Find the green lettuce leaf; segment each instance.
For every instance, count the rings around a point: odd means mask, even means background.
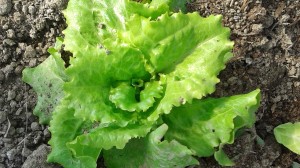
[[[147,135],[147,134],[150,130],[152,126],[153,125],[139,125],[135,124],[137,125],[128,125],[125,127],[121,127],[113,125],[110,125],[106,127],[97,127],[84,134],[80,135],[78,135],[74,141],[67,143],[67,147],[72,151],[75,157],[86,156],[86,153],[83,152],[83,150],[91,148],[98,149],[103,149],[107,150],[113,148],[111,147],[115,147],[118,149],[123,149],[127,142],[132,138],[143,137]]]
[[[139,79],[144,80],[148,78],[149,74],[145,69],[142,54],[137,50],[126,47],[120,47],[108,54],[103,51],[98,53],[86,52],[88,53],[85,57],[73,59],[70,61],[71,65],[66,72],[70,78],[70,82],[65,83],[64,88],[66,95],[70,100],[70,107],[76,109],[75,116],[84,119],[82,120],[99,121],[102,123],[111,123],[116,122],[120,125],[126,125],[129,121],[136,122],[136,114],[116,108],[115,104],[109,100],[111,92],[110,90],[117,86],[118,83],[133,81],[131,79]]]
[[[55,47],[48,50],[51,54],[45,61],[38,66],[34,68],[28,68],[24,69],[22,73],[23,73],[22,80],[32,86],[35,92],[37,93],[38,97],[37,105],[33,111],[33,113],[39,117],[39,122],[42,124],[49,124],[50,119],[51,121],[52,112],[59,103],[64,96],[63,91],[63,87],[62,89],[64,83],[69,80],[69,79],[65,72],[64,62],[61,58],[59,51],[63,42],[58,37]]]
[[[57,107],[53,113],[53,118],[50,123],[51,139],[48,143],[51,145],[52,150],[48,157],[47,162],[54,162],[59,163],[66,168],[96,168],[96,162],[102,148],[98,148],[87,146],[81,149],[79,157],[74,157],[72,151],[67,147],[67,143],[72,141],[78,136],[85,132],[83,128],[84,122],[82,119],[74,117],[74,109],[68,107],[69,100],[63,99],[60,105]]]
[[[71,52],[78,57],[82,55],[86,55],[85,51],[87,51],[105,47],[109,50],[114,49],[118,43],[117,34],[125,30],[125,24],[128,19],[134,14],[149,18],[155,19],[162,14],[168,12],[169,8],[168,3],[170,3],[170,0],[154,0],[149,4],[145,4],[132,1],[128,0],[103,0],[99,1],[87,0],[82,0],[80,1],[69,1],[68,6],[66,10],[64,10],[64,14],[68,26],[63,32],[65,35],[65,49]]]
[[[187,0],[173,0],[172,2],[171,0],[170,6],[169,4],[171,10],[177,12],[181,11],[185,13],[187,11],[186,6]]]
[[[295,153],[299,155],[300,155],[300,122],[295,122],[297,123],[287,123],[277,126],[274,130],[275,137],[277,141],[278,142],[282,144],[289,149]]]
[[[64,12],[68,26],[63,32],[65,36],[64,41],[58,40],[55,47],[49,50],[51,56],[43,63],[36,68],[24,70],[24,81],[32,85],[40,97],[35,112],[44,124],[50,121],[50,129],[52,136],[49,142],[52,149],[47,161],[59,163],[68,168],[95,168],[100,152],[105,149],[106,164],[112,167],[182,167],[198,163],[191,155],[204,156],[209,156],[214,154],[216,159],[220,164],[228,166],[233,164],[222,149],[223,145],[233,143],[235,132],[242,127],[250,127],[255,121],[254,113],[259,103],[259,90],[248,94],[217,99],[208,98],[204,100],[199,100],[215,91],[215,86],[219,81],[217,76],[221,70],[225,68],[225,63],[232,57],[231,50],[234,44],[229,39],[229,29],[222,26],[221,21],[221,16],[212,16],[204,18],[195,13],[183,14],[186,0],[144,0],[140,3],[128,0],[102,0],[98,1],[88,0],[70,0],[67,8]],[[70,65],[65,69],[63,62],[59,53],[62,45],[74,55],[70,59]],[[52,121],[50,112],[54,110]],[[116,158],[121,162],[114,162]]]
[[[191,104],[187,104],[173,109],[169,115],[166,115],[162,118],[169,127],[166,137],[169,140],[175,139],[182,144],[195,151],[198,157],[212,156],[215,152],[214,148],[224,144],[232,144],[234,140],[235,132],[242,127],[251,127],[255,121],[255,112],[259,106],[260,96],[259,89],[244,95],[240,95],[224,98],[215,99],[209,98],[202,100],[196,100]],[[221,160],[218,156],[221,155],[217,153],[216,159]]]
[[[165,83],[165,93],[157,109],[148,119],[151,120],[156,120],[161,113],[169,113],[173,106],[179,106],[195,99],[200,99],[206,95],[214,92],[215,88],[215,84],[219,82],[217,76],[221,70],[225,68],[225,64],[232,55],[230,51],[233,47],[233,43],[229,41],[229,29],[221,27],[221,16],[211,16],[207,18],[202,18],[197,13],[187,14],[177,13],[170,16],[166,14],[162,15],[159,20],[151,21],[142,17],[134,16],[128,24],[128,31],[122,34],[121,38],[133,47],[137,47],[143,54],[147,60],[147,64],[146,68],[154,77],[159,76],[162,83]]]
[[[156,100],[155,98],[161,98],[161,95],[163,91],[163,88],[159,82],[155,81],[151,82],[149,82],[145,84],[144,89],[140,91],[140,94],[136,91],[139,90],[138,86],[134,87],[132,87],[130,83],[122,83],[115,88],[111,89],[110,97],[110,101],[114,103],[117,107],[123,110],[134,112],[146,111],[151,107],[153,106]],[[140,85],[143,86],[142,82]],[[138,101],[137,99],[136,97],[138,97]]]
[[[215,158],[218,163],[223,166],[234,166],[235,163],[231,160],[229,158],[226,154],[222,149],[222,146],[220,146],[218,151],[215,152],[214,155]]]
[[[194,165],[199,164],[197,160],[190,155],[194,154],[186,147],[173,140],[169,142],[165,140],[161,141],[168,128],[167,125],[164,124],[149,134],[147,137],[139,139],[133,139],[126,145],[124,149],[120,150],[114,148],[110,150],[104,151],[104,155],[105,163],[108,168],[121,168],[119,167],[128,168],[136,168],[140,167],[155,168],[180,168],[185,167],[190,165]]]

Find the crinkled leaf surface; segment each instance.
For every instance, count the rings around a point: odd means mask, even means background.
[[[108,151],[104,151],[104,155],[105,163],[108,168],[121,168],[119,167],[128,168],[136,168],[140,167],[155,168],[182,168],[190,165],[194,165],[199,164],[197,160],[190,155],[194,154],[186,147],[174,140],[170,142],[165,140],[161,141],[168,128],[167,125],[164,124],[149,134],[147,137],[139,139],[133,139],[126,145],[124,149],[120,150],[114,148]]]
[[[81,145],[97,148],[102,148],[107,150],[115,146],[116,148],[120,149],[124,148],[125,144],[132,138],[141,137],[145,137],[150,130],[152,126],[153,125],[141,125],[135,124],[137,125],[128,125],[125,127],[121,127],[113,125],[111,126],[112,125],[105,127],[98,127],[85,134],[77,136],[77,138],[73,141],[69,143],[68,142],[68,146],[77,156],[77,153],[82,153],[77,149],[83,149]]]
[[[154,19],[164,13],[168,12],[169,8],[168,4],[172,0],[154,0],[149,4],[145,4],[132,1],[128,0],[103,0],[99,1],[89,0],[81,0],[79,1],[69,1],[67,9],[64,12],[68,26],[64,31],[65,37],[65,49],[71,51],[75,55],[81,56],[82,54],[85,55],[85,51],[89,51],[92,47],[93,48],[105,47],[111,49],[115,48],[116,42],[111,47],[111,42],[115,42],[118,41],[117,34],[125,30],[125,24],[129,17],[135,14],[145,17]],[[107,44],[106,40],[109,41],[109,46],[104,46]]]
[[[79,45],[69,48],[77,58],[73,63],[68,74],[74,80],[66,85],[66,91],[73,97],[72,101],[75,109],[81,109],[75,112],[76,116],[99,121],[110,122],[115,120],[111,113],[116,105],[119,109],[131,111],[145,111],[153,103],[151,102],[142,107],[136,103],[131,99],[133,101],[121,103],[119,97],[109,95],[112,84],[121,80],[130,82],[133,78],[147,80],[159,80],[165,91],[163,96],[157,96],[162,98],[156,110],[148,118],[149,121],[156,121],[161,113],[169,113],[173,106],[179,106],[187,102],[191,102],[194,98],[199,99],[208,94],[214,92],[215,84],[219,81],[216,76],[225,67],[224,65],[231,56],[230,51],[232,48],[233,43],[229,41],[229,29],[221,27],[221,16],[212,16],[208,18],[202,18],[197,13],[189,14],[176,13],[174,14],[167,13],[163,14],[158,18],[153,20],[138,13],[130,8],[128,10],[126,6],[133,2],[122,1],[114,8],[107,4],[114,2],[101,1],[101,5],[97,6],[101,12],[94,11],[107,22],[105,29],[99,27],[86,30],[94,32],[98,35],[83,38],[87,40],[92,39],[83,46],[85,52],[80,53],[75,51]],[[103,44],[109,54],[102,54],[104,49],[96,47],[100,45],[92,42],[93,40],[98,41],[102,38],[97,37],[102,31],[108,31],[109,27],[117,30],[108,32],[109,36],[100,35],[102,37],[112,37],[108,39],[118,38],[117,42]],[[75,26],[70,25],[70,32],[65,31],[66,39],[68,34],[72,35],[69,40],[82,42],[83,39],[78,40],[71,31],[71,27],[81,27],[81,23],[74,21]],[[134,90],[128,87],[126,92],[118,95],[133,95]],[[127,48],[127,54],[121,49],[112,48],[113,44]],[[126,77],[122,78],[114,77],[116,72],[124,73]],[[84,14],[75,16],[71,19],[83,20]],[[76,9],[81,6],[71,5],[69,10]],[[133,65],[142,65],[135,69],[129,69]],[[122,60],[117,63],[120,58],[127,58],[128,62]],[[103,114],[95,114],[102,108]],[[129,12],[136,14],[129,18]],[[100,92],[103,94],[96,96],[91,96]],[[153,100],[153,96],[149,96],[148,101]],[[150,72],[151,76],[147,76],[146,71]],[[83,90],[79,92],[73,88]],[[83,96],[83,92],[90,97]],[[84,73],[79,73],[76,71],[84,71]],[[124,13],[126,7],[128,13]],[[140,76],[134,74],[140,72]],[[120,114],[117,111],[114,115]],[[103,7],[109,6],[107,9]],[[103,13],[106,9],[107,13]],[[94,70],[90,70],[92,66]],[[127,124],[125,120],[123,124]],[[75,80],[80,80],[80,83]]]
[[[40,123],[45,124],[49,124],[50,119],[51,121],[52,112],[59,103],[64,96],[63,91],[63,85],[68,79],[65,73],[64,61],[60,58],[60,54],[58,52],[61,46],[61,42],[58,40],[55,48],[50,48],[49,50],[51,54],[45,61],[38,66],[34,68],[28,68],[24,69],[23,74],[23,81],[24,81],[33,87],[38,96],[37,104],[33,112],[35,115],[39,116]]]
[[[111,90],[120,82],[131,81],[131,79],[144,79],[149,76],[144,67],[142,55],[139,51],[126,47],[121,47],[117,50],[113,51],[109,54],[103,52],[93,53],[88,51],[86,56],[79,59],[75,59],[71,60],[71,66],[67,69],[67,73],[70,77],[71,81],[65,84],[64,89],[71,101],[70,106],[76,109],[75,116],[85,120],[88,119],[92,121],[100,121],[105,123],[116,122],[121,125],[125,125],[130,121],[135,122],[136,118],[135,114],[116,108],[115,104],[109,100]]]
[[[52,148],[51,152],[48,156],[47,162],[56,162],[62,164],[66,168],[96,168],[96,162],[102,148],[97,148],[89,146],[86,146],[80,150],[80,155],[78,157],[74,157],[71,151],[67,146],[67,143],[72,141],[79,135],[83,133],[83,128],[84,122],[82,119],[74,117],[74,109],[69,108],[67,107],[69,102],[68,100],[62,100],[61,104],[57,107],[53,113],[53,118],[50,123],[51,139],[49,142]]]
[[[165,115],[163,118],[165,122],[169,127],[166,137],[169,140],[175,139],[177,141],[195,151],[199,157],[214,155],[215,150],[213,149],[221,144],[229,144],[233,143],[235,131],[242,127],[251,127],[255,121],[255,114],[254,114],[258,107],[260,99],[259,89],[248,94],[216,99],[210,98],[202,100],[196,100],[191,104],[187,104],[173,109],[169,115]]]
[[[55,88],[51,92],[49,101],[45,99],[43,104],[55,107],[53,119],[50,123],[50,129],[52,137],[49,143],[52,147],[52,151],[48,158],[49,162],[57,162],[68,168],[89,168],[96,167],[96,161],[102,149],[108,150],[106,155],[113,155],[123,161],[114,163],[114,158],[107,158],[107,163],[113,167],[122,167],[126,164],[130,167],[183,167],[197,162],[190,156],[195,153],[199,156],[208,156],[214,154],[219,163],[223,165],[233,165],[222,149],[223,144],[232,143],[235,131],[244,126],[251,126],[254,122],[254,116],[253,111],[257,108],[259,96],[258,90],[246,95],[235,96],[227,98],[198,100],[215,91],[215,84],[219,82],[217,76],[231,56],[233,43],[229,41],[229,29],[221,26],[221,16],[200,17],[197,13],[183,14],[185,1],[165,0],[145,0],[140,3],[128,0],[82,0],[78,1],[72,0],[68,2],[68,7],[64,12],[68,26],[64,32],[65,36],[64,44],[66,50],[74,54],[70,61],[70,66],[65,70],[57,48],[63,44],[60,40],[55,48],[48,51],[53,55],[39,66],[37,71],[29,70],[24,71],[24,78],[33,84],[37,84],[38,92],[43,96],[51,91],[40,87],[49,81]],[[167,131],[166,124],[156,130],[155,128],[165,122],[171,128]],[[59,105],[49,102],[53,100],[61,100]],[[42,78],[38,83],[33,80],[35,76]],[[166,132],[166,140],[160,141]],[[119,158],[115,153],[124,153]],[[218,151],[214,153],[214,147],[219,147]],[[134,160],[128,161],[131,155]],[[136,147],[138,151],[131,151]],[[179,8],[181,12],[175,13]],[[125,147],[124,151],[118,150]]]
[[[300,156],[300,122],[295,122],[297,123],[288,123],[277,126],[274,130],[275,137],[277,141],[278,142],[282,144],[289,149],[297,154],[299,154]]]
[[[132,18],[128,25],[128,30],[121,38],[128,43],[135,47],[139,48],[143,53],[148,63],[147,69],[150,73],[159,74],[166,84],[165,93],[156,111],[147,119],[152,120],[156,120],[161,113],[169,113],[173,106],[179,106],[187,102],[191,102],[194,98],[199,99],[208,94],[212,93],[215,89],[215,84],[219,82],[217,76],[221,70],[225,68],[225,64],[231,56],[230,50],[232,49],[233,43],[229,41],[229,29],[221,27],[221,16],[211,16],[207,18],[202,18],[196,13],[188,14],[176,13],[170,16],[166,14],[162,15],[159,20],[149,21],[149,19],[136,16]]]
[[[170,7],[172,11],[180,12],[179,11],[185,12],[187,11],[186,6],[186,4],[187,0],[173,0],[172,2],[171,0]]]

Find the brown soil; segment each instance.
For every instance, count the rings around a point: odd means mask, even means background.
[[[221,81],[214,96],[218,97],[245,93],[260,87],[262,94],[262,102],[257,114],[257,122],[254,128],[248,130],[238,138],[234,144],[226,146],[226,151],[236,163],[236,167],[277,167],[284,168],[291,167],[294,161],[300,163],[300,156],[293,153],[275,141],[273,133],[273,128],[282,123],[300,121],[300,0],[194,0],[187,4],[190,11],[198,11],[203,17],[212,14],[222,14],[224,25],[230,27],[232,31],[231,39],[235,42],[234,57],[220,75]],[[56,165],[45,164],[45,156],[49,151],[49,147],[45,145],[51,136],[46,126],[39,125],[36,117],[31,114],[36,102],[36,96],[33,90],[21,81],[21,72],[24,67],[34,67],[44,60],[48,56],[47,48],[53,45],[55,37],[59,36],[66,25],[60,9],[65,8],[66,0],[36,0],[32,1],[26,0],[0,0],[0,12],[7,10],[7,13],[0,14],[0,153],[0,168],[16,168],[23,167],[27,168],[37,165],[41,167],[60,167]],[[200,158],[201,167],[221,167],[211,158]],[[264,144],[258,142],[258,136],[263,140]],[[11,9],[1,9],[8,8],[11,1]]]

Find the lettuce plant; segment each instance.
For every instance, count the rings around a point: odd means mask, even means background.
[[[233,143],[236,131],[244,127],[251,127],[255,121],[255,112],[259,105],[260,96],[259,89],[247,94],[221,98],[206,98],[215,91],[215,86],[219,81],[217,76],[221,70],[225,68],[225,64],[232,56],[231,51],[234,43],[229,40],[230,30],[221,26],[221,16],[211,16],[204,18],[197,13],[184,13],[184,3],[174,0],[157,0],[137,2],[128,0],[70,0],[67,8],[64,12],[68,26],[64,31],[65,39],[58,39],[55,47],[49,49],[50,57],[37,67],[23,70],[23,80],[32,86],[38,95],[38,103],[33,112],[40,117],[40,122],[44,124],[50,124],[51,138],[50,143],[52,150],[48,157],[48,162],[57,162],[65,167],[74,168],[95,168],[98,157],[102,153],[107,167],[150,167],[157,168],[182,167],[199,164],[194,156],[203,157],[214,155],[217,161],[222,165],[233,165],[232,161],[227,157],[222,149],[223,145]],[[63,44],[64,49],[71,52],[70,66],[65,68],[59,52]]]
[[[282,144],[295,153],[299,155],[300,155],[300,122],[295,122],[297,123],[288,123],[282,124],[276,127],[274,130],[275,137],[277,141],[278,142]]]

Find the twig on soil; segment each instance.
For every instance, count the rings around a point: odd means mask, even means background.
[[[26,142],[25,141],[27,138],[28,137],[33,133],[29,133],[31,134],[25,135],[25,137],[16,145],[18,146],[22,143],[24,142],[25,145]]]
[[[8,127],[4,136],[6,138],[10,129],[11,125],[11,123],[8,117],[7,116],[8,123]]]
[[[243,3],[241,7],[241,10],[246,11],[243,9],[247,9],[246,8],[250,2],[251,1],[245,0],[243,0]]]
[[[257,35],[257,33],[243,33],[239,31],[235,30],[234,29],[233,33],[238,35],[241,36],[250,36]]]
[[[230,5],[230,7],[233,6],[234,2],[234,0],[231,0],[229,7]]]

